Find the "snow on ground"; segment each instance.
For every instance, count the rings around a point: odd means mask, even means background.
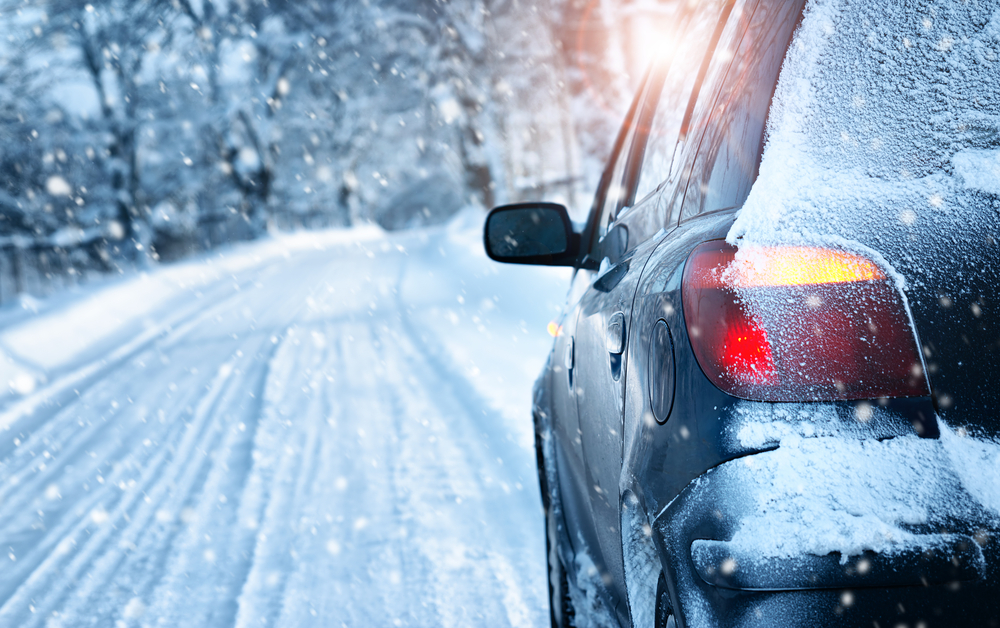
[[[568,275],[561,270],[497,266],[481,252],[480,217],[466,215],[446,227],[392,235],[373,229],[284,236],[83,290],[31,316],[8,316],[0,334],[2,375],[10,381],[0,414],[0,535],[7,564],[0,574],[0,626],[526,626],[547,624],[543,529],[530,427],[530,388],[551,343],[544,329],[563,299]]]

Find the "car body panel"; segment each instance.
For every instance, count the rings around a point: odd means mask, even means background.
[[[856,566],[862,561],[876,562],[877,557],[869,552],[843,563],[834,555],[824,568],[835,570],[833,581],[852,581],[849,586],[825,586],[789,591],[745,591],[708,584],[698,573],[691,558],[692,546],[700,539],[730,539],[747,509],[751,507],[757,495],[744,491],[746,460],[740,459],[716,467],[688,486],[653,523],[654,539],[661,553],[672,558],[663,564],[669,573],[667,580],[674,583],[679,605],[678,626],[804,626],[827,625],[869,627],[874,625],[975,626],[996,626],[1000,612],[1000,588],[996,583],[996,568],[1000,554],[1000,543],[994,536],[966,548],[982,559],[974,568],[987,576],[975,581],[964,581],[959,555],[927,553],[927,559],[908,566],[917,578],[928,581],[917,586],[893,586],[900,574],[892,569],[882,573],[868,566],[859,574]],[[981,521],[971,520],[963,527],[948,530],[954,535],[963,535],[970,540]],[[944,573],[945,582],[924,578],[922,571]],[[752,456],[763,464],[776,451]]]
[[[550,406],[548,411],[552,418],[552,427],[555,441],[554,452],[558,458],[554,461],[561,469],[561,478],[584,478],[585,472],[575,390],[577,373],[575,340],[576,330],[577,305],[582,294],[586,289],[588,279],[579,270],[573,277],[567,301],[570,309],[557,321],[557,330],[548,370],[548,381]],[[587,512],[578,507],[586,493],[582,484],[568,485],[562,490],[574,493],[564,498],[564,508],[575,518]]]
[[[1000,388],[996,383],[1000,377],[1000,273],[996,263],[1000,255],[1000,220],[996,213],[977,212],[982,220],[974,224],[943,223],[933,236],[947,253],[934,260],[935,272],[931,277],[920,266],[924,262],[919,258],[892,258],[897,270],[908,280],[906,293],[916,327],[937,409],[942,419],[954,427],[964,427],[975,433],[991,436],[1000,435],[1000,419],[996,410],[1000,405]]]
[[[631,222],[628,217],[638,218],[646,215],[645,207],[634,207],[617,222],[610,234],[628,232],[641,243],[633,247],[620,247],[627,252],[612,264],[609,257],[607,270],[593,274],[592,283],[581,300],[577,324],[577,348],[580,365],[577,383],[577,399],[587,483],[587,498],[591,506],[591,529],[597,541],[595,560],[611,590],[616,606],[626,597],[624,589],[614,583],[624,583],[620,521],[621,496],[619,489],[621,463],[624,398],[629,365],[628,339],[631,334],[630,322],[634,295],[646,261],[657,242],[644,228],[644,224]],[[612,321],[616,324],[613,332],[625,339],[618,354],[609,351]]]

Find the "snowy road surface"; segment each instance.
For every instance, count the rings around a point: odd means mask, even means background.
[[[564,271],[501,267],[484,260],[477,230],[474,223],[389,237],[375,229],[281,237],[39,302],[0,311],[0,376],[5,378],[0,417],[0,626],[539,626],[547,623],[543,533],[529,415],[530,386],[550,344],[544,330],[567,286]]]

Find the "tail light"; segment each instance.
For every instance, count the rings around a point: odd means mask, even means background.
[[[812,247],[771,247],[751,249],[737,258],[736,249],[720,240],[701,244],[689,257],[683,279],[683,310],[692,347],[704,374],[722,390],[740,398],[770,401],[839,400],[929,395],[913,331],[898,289],[877,264],[861,256],[844,251]]]

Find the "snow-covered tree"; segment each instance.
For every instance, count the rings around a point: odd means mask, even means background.
[[[271,228],[349,225],[372,220],[392,229],[439,222],[461,208],[543,197],[565,201],[580,218],[635,83],[631,52],[624,47],[630,22],[656,0],[339,0],[327,2],[280,0],[0,0],[0,21],[8,35],[0,65],[0,169],[6,174],[0,194],[0,236],[29,248],[79,250],[80,265],[108,269],[261,235]]]

